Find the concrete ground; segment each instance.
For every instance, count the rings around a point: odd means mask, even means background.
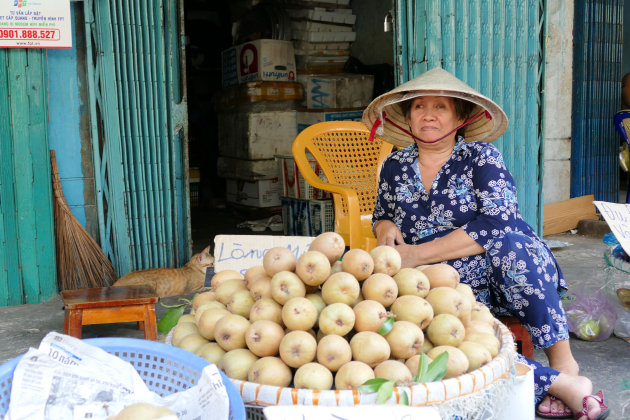
[[[602,342],[588,342],[572,337],[571,346],[583,374],[593,381],[595,391],[602,389],[611,411],[610,419],[630,419],[630,407],[626,408],[626,414],[622,418],[622,406],[630,406],[630,391],[624,395],[621,391],[624,381],[630,386],[630,343],[613,336]],[[565,233],[544,238],[567,246],[553,249],[572,291],[581,286],[600,288],[612,281],[619,285],[625,283],[630,285],[630,276],[614,268],[609,267],[603,257],[606,246],[602,241],[602,233],[596,229],[588,235]],[[23,353],[30,347],[36,347],[45,334],[52,330],[63,332],[63,303],[59,295],[48,302],[0,308],[0,363]],[[142,334],[133,323],[87,326],[83,328],[83,338],[102,336],[125,336],[142,338]],[[542,351],[536,349],[535,358],[545,364],[547,359]],[[179,297],[164,298],[161,303],[170,304],[177,302]],[[166,309],[159,304],[156,308],[158,319],[165,313]],[[202,244],[198,244],[195,248],[203,248]]]

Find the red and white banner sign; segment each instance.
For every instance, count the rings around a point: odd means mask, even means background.
[[[5,0],[0,2],[0,48],[72,48],[72,26],[70,8],[70,0]]]

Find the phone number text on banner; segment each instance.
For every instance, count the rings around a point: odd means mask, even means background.
[[[72,26],[70,10],[70,0],[5,0],[0,3],[0,48],[72,48]]]

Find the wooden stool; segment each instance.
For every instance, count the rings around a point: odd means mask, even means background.
[[[517,318],[513,317],[499,317],[499,320],[508,327],[508,328],[512,333],[519,352],[524,356],[530,359],[533,359],[533,343],[530,335],[526,328],[521,324]]]
[[[65,317],[64,322],[64,333],[77,338],[81,338],[83,325],[99,324],[137,321],[139,329],[144,330],[144,339],[157,341],[157,327],[155,311],[155,304],[159,299],[153,287],[141,285],[143,286],[129,286],[94,288],[67,290],[61,292],[64,302]]]

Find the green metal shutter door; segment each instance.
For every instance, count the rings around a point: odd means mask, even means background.
[[[45,80],[45,49],[0,49],[0,90],[6,93],[0,95],[0,306],[6,306],[47,301],[57,293],[54,232],[46,99]]]
[[[515,180],[518,190],[519,208],[525,220],[541,233],[542,229],[542,163],[543,155],[541,122],[539,117],[541,104],[542,49],[541,44],[544,10],[544,2],[540,0],[507,1],[503,0],[395,0],[396,23],[395,30],[397,83],[402,83],[436,66],[441,66],[499,104],[509,117],[509,126],[505,134],[493,143],[500,149]]]
[[[571,196],[576,197],[590,194],[594,194],[596,200],[615,202],[623,202],[619,196],[619,170],[618,149],[620,142],[612,121],[614,113],[619,109],[621,88],[623,40],[623,16],[624,0],[588,0],[575,3],[573,71],[573,108],[571,152]]]
[[[96,141],[95,168],[100,174],[97,186],[97,203],[103,248],[112,261],[119,276],[134,270],[157,267],[171,267],[182,264],[190,255],[190,235],[186,138],[187,124],[185,96],[182,92],[180,65],[184,57],[180,45],[183,17],[182,4],[175,0],[85,0],[85,7],[88,60],[89,93],[93,118],[92,136]]]

